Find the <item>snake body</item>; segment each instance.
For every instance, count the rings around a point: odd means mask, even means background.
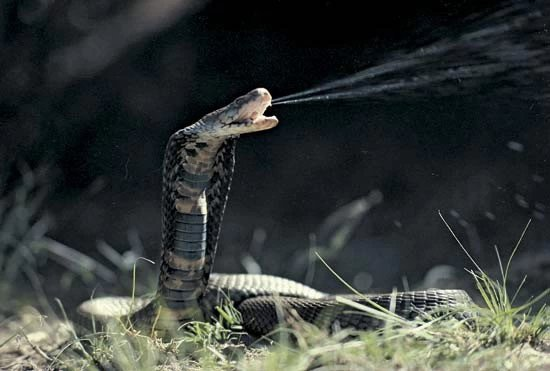
[[[273,330],[281,320],[281,307],[286,311],[291,309],[306,321],[322,326],[353,327],[359,329],[371,329],[380,325],[379,321],[363,314],[352,313],[332,296],[291,280],[268,275],[212,274],[212,270],[219,234],[233,174],[237,138],[242,134],[270,129],[278,124],[277,118],[263,116],[272,99],[267,89],[258,88],[238,98],[227,106],[205,116],[194,124],[178,131],[171,136],[166,147],[163,165],[162,228],[161,262],[157,293],[151,296],[134,299],[123,297],[107,297],[88,300],[79,306],[79,313],[101,319],[130,316],[135,323],[165,332],[173,330],[188,321],[212,319],[215,307],[228,297],[242,314],[244,330],[255,335],[264,335]],[[370,306],[369,300],[388,309],[407,319],[437,309],[470,304],[472,299],[462,290],[434,290],[365,296],[347,296],[353,301]]]

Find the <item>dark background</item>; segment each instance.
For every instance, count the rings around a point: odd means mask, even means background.
[[[49,190],[40,212],[49,216],[47,236],[110,265],[97,249],[99,240],[122,252],[136,246],[135,231],[144,247],[143,255],[156,261],[159,253],[161,165],[164,146],[171,133],[255,87],[267,87],[275,98],[373,66],[397,49],[410,50],[440,37],[459,33],[465,17],[475,13],[490,13],[500,2],[479,0],[394,2],[324,1],[201,1],[180,6],[178,1],[135,2],[118,0],[28,1],[2,1],[0,8],[0,169],[5,193],[19,185],[22,169],[48,166],[48,173],[40,183]],[[462,267],[473,267],[437,215],[440,211],[483,267],[496,267],[495,244],[506,258],[530,218],[534,219],[521,247],[516,267],[531,278],[527,294],[548,286],[550,233],[544,207],[550,203],[547,182],[550,178],[548,110],[541,101],[514,90],[512,95],[483,90],[459,96],[398,97],[392,100],[317,103],[271,107],[268,112],[277,115],[281,124],[272,131],[243,137],[238,145],[237,166],[215,268],[219,272],[244,272],[242,258],[247,254],[259,263],[263,272],[305,280],[310,236],[330,213],[377,188],[385,199],[362,219],[348,242],[329,262],[339,274],[362,289],[401,287],[404,275],[411,286],[420,285],[431,267],[444,264],[457,268],[449,285],[468,286]],[[96,282],[74,279],[57,294],[77,302],[87,297]],[[47,264],[38,264],[39,278],[55,289],[65,267],[49,260]],[[312,286],[334,292],[343,288],[318,262]],[[120,282],[99,283],[100,292],[115,293]],[[522,143],[523,151],[510,150],[509,142]],[[120,272],[119,282],[132,280],[127,272]]]

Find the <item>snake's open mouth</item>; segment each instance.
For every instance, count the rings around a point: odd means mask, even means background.
[[[278,119],[274,116],[265,116],[264,113],[271,104],[272,97],[266,88],[257,88],[242,96],[236,99],[232,104],[228,106],[228,112],[237,112],[235,119],[225,126],[232,129],[232,134],[241,134],[265,130],[275,127],[278,123]]]
[[[253,111],[250,117],[252,120],[252,125],[255,129],[260,130],[266,130],[272,128],[278,124],[278,119],[274,116],[264,116],[264,113],[269,106],[271,106],[272,97],[268,90],[264,88],[258,88],[246,94],[251,96],[254,103],[258,109]]]

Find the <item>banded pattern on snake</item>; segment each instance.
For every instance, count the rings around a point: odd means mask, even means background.
[[[306,321],[322,326],[330,326],[337,322],[342,327],[353,327],[359,329],[371,329],[380,325],[379,321],[363,314],[351,313],[332,296],[293,281],[268,275],[212,274],[218,239],[235,163],[235,149],[237,138],[242,134],[270,129],[278,124],[277,118],[263,116],[264,112],[271,103],[271,96],[266,89],[258,88],[238,98],[230,104],[205,116],[194,124],[178,131],[171,136],[166,148],[163,165],[161,264],[157,294],[133,300],[126,297],[108,297],[88,300],[80,305],[78,310],[82,315],[103,319],[128,316],[139,326],[151,327],[163,333],[170,332],[189,321],[210,319],[223,298],[228,297],[242,314],[244,329],[253,335],[266,335],[279,324],[278,308],[293,309]],[[433,290],[405,292],[395,294],[365,295],[372,301],[387,308],[393,303],[396,313],[406,319],[437,309],[471,304],[469,296],[462,290]],[[369,305],[362,296],[347,296],[356,302]]]

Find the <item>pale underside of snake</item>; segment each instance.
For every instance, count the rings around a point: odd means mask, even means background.
[[[227,106],[205,116],[194,124],[178,131],[171,136],[166,148],[163,165],[162,194],[162,237],[160,271],[156,295],[132,299],[128,297],[107,297],[92,299],[81,304],[78,309],[81,315],[101,320],[128,316],[136,326],[149,328],[164,333],[171,333],[187,322],[209,320],[214,317],[216,307],[229,298],[242,316],[244,329],[254,335],[265,335],[275,329],[282,319],[280,310],[296,312],[303,320],[328,328],[335,326],[362,329],[372,329],[381,325],[380,321],[365,314],[351,311],[349,307],[335,300],[334,296],[320,292],[302,284],[282,278],[268,275],[224,274],[211,274],[223,216],[234,170],[236,141],[240,135],[274,128],[278,123],[277,118],[264,116],[265,109],[271,104],[271,96],[266,89],[258,88],[238,98]],[[424,313],[471,304],[471,299],[463,290],[425,290],[388,294],[369,294],[364,296],[347,296],[347,298],[369,306],[371,301],[386,308],[392,308],[396,314],[408,320]]]

